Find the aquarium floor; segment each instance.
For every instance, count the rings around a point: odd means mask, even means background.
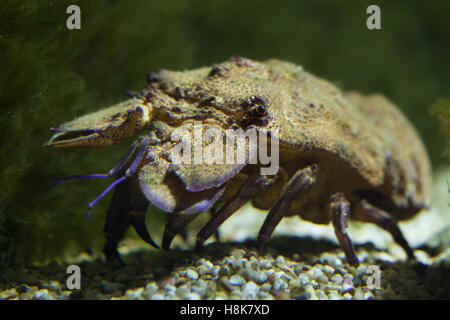
[[[266,215],[248,205],[223,224],[220,230],[221,241],[209,240],[201,252],[193,252],[196,230],[192,230],[187,241],[176,238],[170,251],[155,250],[136,238],[125,238],[119,249],[126,266],[105,262],[100,254],[83,252],[75,256],[35,264],[23,269],[10,269],[0,276],[0,299],[450,299],[450,217],[449,198],[446,178],[450,173],[450,169],[436,172],[432,208],[409,221],[399,224],[405,236],[415,251],[416,261],[406,261],[406,255],[398,245],[394,244],[389,234],[372,225],[359,223],[350,223],[349,234],[356,244],[357,254],[361,261],[360,268],[350,267],[346,262],[343,252],[337,244],[332,226],[318,226],[295,217],[284,219],[263,250],[258,251],[254,248],[256,235]],[[81,289],[69,290],[66,282],[68,278],[67,267],[72,264],[79,265],[81,272]],[[375,274],[379,275],[379,287],[374,280]],[[155,239],[160,239],[160,235],[155,235]]]

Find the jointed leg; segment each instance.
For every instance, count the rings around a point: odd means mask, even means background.
[[[123,237],[130,224],[132,224],[139,236],[146,242],[158,249],[158,247],[148,233],[145,223],[145,215],[148,205],[148,201],[140,191],[136,185],[132,185],[132,181],[127,179],[115,188],[111,205],[107,212],[107,216],[103,231],[106,239],[106,244],[103,250],[106,256],[107,260],[117,260],[123,264],[123,262],[120,258],[117,248],[119,242]]]
[[[106,244],[103,250],[108,261],[118,260],[122,265],[123,263],[117,250],[118,243],[123,237],[131,222],[130,217],[127,211],[129,203],[129,181],[126,180],[115,188],[111,204],[108,210],[103,232],[106,239]]]
[[[409,259],[415,259],[413,251],[410,247],[403,235],[395,220],[387,213],[381,209],[371,205],[364,200],[363,200],[355,206],[354,211],[354,218],[362,221],[374,223],[385,230],[391,233],[394,239],[405,251]]]
[[[313,165],[297,171],[287,183],[280,196],[277,200],[268,214],[259,232],[257,246],[261,247],[266,239],[270,237],[276,227],[283,217],[287,214],[291,204],[294,199],[303,196],[302,193],[312,188],[315,184],[317,172],[317,166]]]
[[[255,175],[251,175],[237,193],[228,200],[200,231],[197,236],[196,250],[199,250],[204,242],[217,230],[220,225],[240,208],[248,201],[261,189],[265,182],[266,182],[267,178],[258,174],[253,174]]]
[[[158,249],[158,247],[149,234],[145,224],[145,217],[149,202],[144,195],[137,184],[136,185],[137,182],[130,187],[128,213],[130,217],[130,221],[133,226],[135,230],[142,240],[154,247]]]
[[[173,239],[177,234],[181,234],[185,233],[185,227],[196,218],[199,214],[182,214],[170,213],[165,228],[163,236],[162,245],[163,249],[168,250],[170,249],[170,245]]]
[[[341,193],[337,193],[332,195],[330,199],[330,206],[329,206],[333,224],[336,236],[339,242],[345,253],[347,261],[351,266],[359,266],[359,261],[355,253],[355,250],[353,244],[346,231],[348,224],[347,222],[349,217],[350,209],[350,203],[344,197]]]

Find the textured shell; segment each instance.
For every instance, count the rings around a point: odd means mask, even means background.
[[[282,151],[280,157],[281,164],[291,168],[294,163],[302,163],[299,158],[315,158],[328,165],[320,167],[323,174],[335,175],[335,179],[346,179],[348,183],[348,193],[353,193],[358,190],[377,193],[393,202],[394,207],[404,209],[396,213],[398,219],[408,218],[429,204],[431,188],[430,167],[426,151],[417,133],[397,107],[380,94],[367,96],[352,92],[344,94],[336,86],[305,71],[299,66],[277,60],[269,60],[262,63],[239,57],[235,57],[219,65],[181,72],[162,70],[157,74],[158,87],[171,97],[181,101],[184,110],[189,107],[184,103],[191,103],[214,97],[216,106],[226,106],[226,114],[233,114],[238,119],[242,111],[242,102],[250,96],[260,96],[265,98],[270,106],[268,109],[271,120],[268,125],[260,128],[260,130],[278,129]],[[313,197],[311,201],[327,201],[319,197]],[[293,153],[289,156],[290,149]]]

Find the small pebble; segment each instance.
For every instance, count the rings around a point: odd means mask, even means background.
[[[306,288],[303,286],[299,286],[301,287],[295,287],[292,289],[291,290],[291,298],[298,300],[306,300],[310,298],[311,296],[310,292],[307,292]]]
[[[196,284],[198,285],[193,285],[191,288],[192,292],[193,292],[197,293],[200,297],[204,296],[206,292],[206,285],[200,284]]]
[[[233,256],[228,256],[223,259],[224,264],[228,264],[230,265],[235,261],[235,257]]]
[[[125,292],[125,297],[126,299],[137,300],[141,300],[143,299],[142,295],[144,291],[144,288],[138,288],[136,289],[130,289]]]
[[[357,288],[359,289],[356,289],[354,294],[353,296],[355,300],[364,300],[364,294],[361,289]]]
[[[272,269],[273,267],[272,268],[272,264],[269,260],[265,259],[262,259],[259,263],[259,268],[262,269]]]
[[[301,273],[298,277],[298,279],[302,285],[306,285],[310,283],[311,279],[306,273]]]
[[[320,287],[320,285],[314,280],[313,279],[310,283],[311,286],[315,289],[319,289]]]
[[[200,300],[201,298],[198,293],[193,292],[191,293],[189,293],[184,296],[184,299],[187,300]]]
[[[250,281],[244,285],[242,289],[242,292],[241,297],[244,299],[252,299],[256,298],[256,296],[259,290],[259,287],[252,281]]]
[[[338,293],[337,291],[332,291],[330,292],[329,292],[327,297],[328,297],[329,300],[342,300],[342,298]]]
[[[322,271],[328,276],[329,276],[333,275],[334,271],[334,268],[328,265],[324,267]]]
[[[285,280],[281,279],[277,279],[273,284],[273,290],[277,291],[287,289],[288,286]]]
[[[241,286],[246,283],[245,282],[244,278],[243,278],[239,275],[234,275],[230,277],[229,282],[232,285],[237,286]]]
[[[372,292],[368,291],[369,292],[364,293],[364,298],[365,300],[374,299],[374,296]]]
[[[145,290],[151,292],[156,292],[158,290],[158,286],[155,282],[151,282],[146,285]]]
[[[163,294],[158,294],[160,293],[152,295],[150,299],[153,300],[165,300],[165,298]]]
[[[345,300],[352,300],[353,298],[351,294],[349,293],[345,293],[343,296]]]
[[[18,296],[18,292],[14,288],[12,289],[6,290],[2,292],[0,292],[0,299],[12,299],[17,297]]]
[[[352,283],[344,282],[342,286],[342,288],[344,292],[348,292],[354,290],[354,287]]]
[[[272,285],[269,283],[264,283],[260,288],[260,290],[265,291],[270,291],[272,289]]]
[[[36,291],[33,297],[33,299],[38,300],[52,300],[52,297],[50,295],[48,290],[46,289],[43,289]]]
[[[267,281],[268,280],[268,276],[263,271],[259,271],[254,274],[254,279],[256,283],[261,284]]]
[[[331,279],[334,283],[339,285],[342,284],[343,280],[343,277],[339,274],[334,274],[331,278]]]
[[[28,291],[29,289],[30,291],[30,287],[29,286],[25,284],[22,284],[20,285],[15,288],[18,294],[22,294]],[[1,298],[1,293],[0,296]]]
[[[186,273],[186,277],[192,280],[197,280],[199,277],[198,273],[195,270],[191,269],[187,269]]]
[[[222,267],[221,265],[219,272],[219,276],[229,276],[231,273],[231,271],[228,265],[223,265]]]

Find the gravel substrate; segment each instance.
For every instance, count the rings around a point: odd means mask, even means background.
[[[306,245],[313,239],[287,238],[274,240],[264,254],[251,249],[251,242],[246,242],[245,250],[229,244],[219,244],[209,245],[201,255],[194,255],[186,251],[177,250],[161,253],[143,249],[125,256],[128,265],[121,267],[107,264],[99,259],[79,263],[82,273],[80,290],[67,290],[66,283],[67,275],[66,270],[67,264],[54,262],[44,266],[37,266],[24,270],[16,271],[10,270],[6,275],[10,282],[0,284],[0,299],[194,299],[387,299],[450,299],[450,248],[432,258],[424,251],[416,250],[419,261],[412,262],[396,261],[391,254],[365,246],[358,248],[358,255],[364,261],[359,268],[350,267],[345,261],[342,251],[337,249],[314,253],[280,255],[276,254],[280,247],[277,243],[286,241],[295,242],[295,247]],[[375,265],[380,268],[381,284],[379,289],[369,287],[367,281],[371,274],[367,272],[368,265]]]
[[[208,243],[200,253],[192,252],[192,240],[185,244],[177,238],[172,251],[154,250],[137,240],[129,239],[124,241],[120,250],[126,265],[122,266],[106,263],[101,256],[83,253],[76,257],[36,265],[20,270],[8,270],[0,275],[0,299],[36,299],[40,300],[67,299],[183,299],[191,300],[204,299],[336,299],[340,300],[361,299],[450,299],[450,217],[447,188],[436,192],[433,208],[401,226],[408,240],[415,247],[416,261],[405,261],[406,255],[392,240],[387,233],[369,225],[350,225],[349,233],[357,245],[357,254],[362,263],[359,268],[350,267],[345,261],[343,251],[337,246],[331,226],[316,226],[295,218],[284,219],[263,251],[255,251],[254,242],[255,235],[265,216],[248,207],[225,223],[221,229],[222,243]],[[66,280],[70,275],[65,271],[72,263],[81,267],[81,290],[68,290]],[[371,265],[380,269],[380,288],[370,287]],[[445,186],[445,174],[435,184]],[[293,235],[292,230],[296,230],[297,236]],[[191,240],[195,233],[193,229]]]

